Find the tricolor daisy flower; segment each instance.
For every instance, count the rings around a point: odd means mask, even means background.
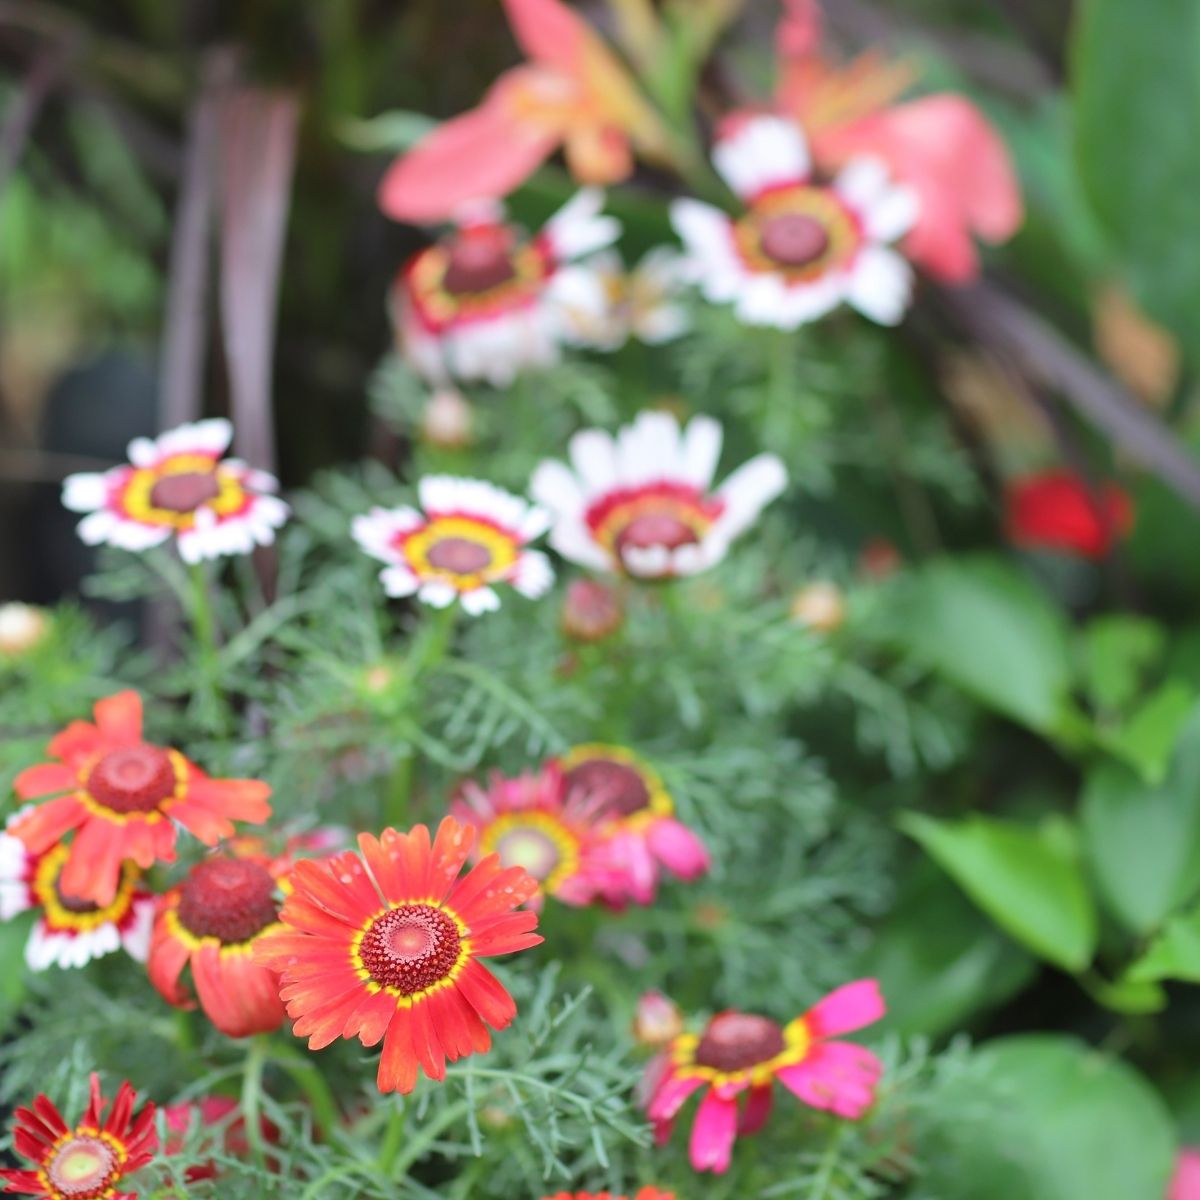
[[[616,889],[605,893],[606,900],[619,904],[628,899],[648,905],[654,900],[662,868],[683,880],[694,880],[708,871],[711,859],[701,839],[675,817],[674,803],[659,774],[635,753],[621,746],[590,744],[574,748],[560,761],[568,795],[587,798],[598,807],[606,858],[620,881]]]
[[[217,853],[194,866],[183,883],[159,897],[147,969],[151,982],[168,1003],[187,1010],[197,1002],[216,1027],[231,1038],[276,1030],[285,1018],[277,974],[253,961],[254,948],[262,939],[283,928],[280,923],[281,881],[293,866],[288,859],[271,860],[253,852],[253,846],[239,854]],[[196,1000],[181,978],[185,967],[189,967]]]
[[[98,1075],[91,1075],[89,1104],[78,1127],[69,1128],[54,1104],[41,1093],[29,1108],[16,1109],[13,1136],[15,1152],[35,1163],[35,1169],[0,1169],[6,1192],[37,1196],[45,1200],[136,1200],[135,1193],[117,1189],[122,1180],[150,1163],[157,1145],[153,1103],[147,1102],[136,1117],[132,1113],[136,1093],[128,1082],[122,1082],[106,1120],[103,1115],[106,1103],[101,1094]]]
[[[566,311],[602,314],[606,303],[602,281],[589,268],[573,261],[613,243],[621,230],[615,218],[601,215],[603,193],[585,188],[555,215],[532,240],[504,220],[498,204],[470,210],[452,236],[417,253],[402,270],[392,292],[393,318],[404,353],[415,369],[432,382],[484,380],[498,387],[507,386],[523,369],[549,366],[558,360],[560,345],[572,337]]]
[[[181,557],[190,564],[225,555],[248,554],[258,545],[268,545],[287,518],[288,506],[273,493],[279,488],[275,478],[234,459],[222,459],[232,440],[232,425],[225,419],[213,419],[182,425],[153,439],[135,438],[128,446],[129,463],[101,473],[75,474],[64,480],[63,503],[68,509],[89,514],[77,526],[81,540],[90,545],[107,544],[139,552],[175,538]]]
[[[739,468],[716,491],[710,491],[722,445],[722,428],[712,417],[696,416],[683,429],[671,414],[647,410],[613,436],[595,429],[574,434],[568,448],[572,469],[558,461],[543,461],[534,472],[530,490],[536,501],[555,515],[549,544],[566,558],[589,568],[650,578],[692,575],[723,559],[729,545],[786,486],[786,472],[779,457],[762,453]]]
[[[484,481],[446,476],[426,476],[418,482],[418,495],[422,511],[406,506],[388,510],[377,508],[353,521],[353,535],[364,551],[389,565],[379,574],[387,594],[398,597],[416,596],[422,602],[441,608],[460,600],[465,611],[474,616],[498,608],[501,602],[493,585],[507,584],[529,599],[540,597],[553,583],[553,571],[545,554],[527,547],[549,527],[549,514]]]
[[[22,841],[6,832],[0,834],[0,919],[7,921],[24,911],[39,911],[25,948],[25,961],[31,970],[42,971],[53,965],[74,969],[123,947],[136,961],[144,962],[148,952],[154,907],[154,896],[141,886],[139,869],[129,861],[122,865],[116,893],[110,903],[103,906],[63,893],[60,879],[70,848],[58,842],[41,854],[32,854]],[[25,813],[25,809],[9,819],[9,826]]]
[[[901,320],[911,291],[912,268],[889,244],[912,228],[918,213],[916,194],[889,181],[885,164],[871,157],[850,161],[830,187],[813,181],[809,148],[801,127],[778,116],[733,117],[717,142],[713,155],[714,165],[747,208],[738,218],[689,197],[672,202],[671,221],[685,244],[691,276],[711,303],[735,303],[738,318],[745,323],[791,329],[822,317],[845,301],[876,322],[891,325]]]
[[[58,878],[62,893],[104,907],[111,905],[119,893],[126,859],[145,869],[157,862],[174,862],[178,824],[209,846],[235,833],[234,820],[259,823],[270,817],[269,785],[258,780],[212,779],[178,751],[143,741],[143,705],[138,693],[128,690],[95,703],[95,724],[76,720],[51,740],[47,753],[57,761],[33,766],[20,773],[13,784],[18,797],[27,800],[54,797],[13,818],[9,831],[35,855],[45,854],[70,831],[76,831]]]
[[[477,830],[476,858],[497,854],[503,866],[524,868],[540,885],[533,905],[538,908],[546,894],[569,904],[585,905],[594,901],[598,893],[615,890],[621,880],[598,855],[600,804],[587,795],[568,796],[562,771],[552,762],[540,771],[507,778],[494,773],[486,789],[471,781],[463,785],[452,809],[455,818]]]
[[[446,1062],[490,1049],[489,1029],[506,1029],[517,1013],[512,997],[478,959],[526,949],[540,943],[535,912],[513,910],[536,894],[537,882],[520,867],[504,868],[497,855],[490,856],[459,878],[474,843],[474,830],[447,816],[432,841],[424,824],[404,835],[389,827],[379,837],[359,834],[361,855],[347,851],[322,862],[300,861],[291,872],[293,889],[280,911],[284,929],[270,933],[255,946],[255,961],[282,976],[281,992],[297,1036],[308,1037],[310,1050],[322,1048],[340,1037],[357,1037],[366,1047],[384,1042],[376,1078],[380,1091],[409,1093],[415,1088],[419,1067],[430,1079],[443,1080]]]
[[[805,1014],[782,1027],[766,1017],[734,1011],[721,1012],[712,1018],[701,1035],[684,1034],[676,1038],[648,1070],[651,1089],[646,1107],[660,1143],[667,1141],[676,1115],[693,1092],[704,1091],[694,1122],[690,1142],[690,1161],[696,1170],[726,1171],[736,1137],[757,1132],[769,1117],[776,1080],[809,1106],[852,1119],[860,1117],[873,1103],[882,1065],[875,1055],[857,1044],[828,1040],[878,1021],[886,1010],[876,980],[861,980],[837,989]]]

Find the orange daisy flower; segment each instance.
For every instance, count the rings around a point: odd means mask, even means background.
[[[273,1031],[285,1020],[277,973],[253,961],[254,947],[273,931],[281,930],[278,893],[285,890],[284,879],[293,867],[290,858],[271,859],[258,852],[251,839],[239,839],[228,846],[232,853],[213,854],[195,866],[182,884],[159,896],[148,962],[148,977],[167,1002],[185,1010],[196,1004],[180,977],[188,965],[200,1007],[218,1029],[232,1038]]]
[[[118,1183],[150,1162],[157,1147],[154,1119],[155,1105],[148,1102],[136,1117],[132,1116],[135,1093],[128,1081],[121,1084],[107,1119],[101,1123],[106,1102],[101,1094],[98,1076],[93,1072],[90,1081],[90,1102],[79,1125],[70,1129],[53,1103],[41,1093],[29,1108],[16,1109],[13,1137],[15,1152],[36,1164],[36,1169],[0,1169],[0,1181],[6,1182],[5,1192],[32,1195],[50,1200],[136,1200],[135,1193],[117,1190]]]
[[[112,903],[119,887],[123,862],[130,859],[142,868],[175,860],[176,822],[209,846],[235,833],[233,821],[263,822],[270,816],[269,785],[257,780],[213,780],[176,750],[147,743],[142,739],[143,711],[141,697],[131,690],[98,701],[94,707],[95,724],[76,720],[51,740],[47,753],[59,761],[32,766],[18,775],[13,788],[25,800],[56,796],[16,819],[8,830],[34,854],[42,854],[72,830],[76,831],[59,881],[65,893],[104,907]]]
[[[478,959],[527,949],[541,942],[534,911],[511,911],[537,894],[537,882],[521,867],[504,868],[498,855],[490,855],[459,879],[476,837],[473,829],[447,816],[431,842],[428,827],[418,824],[406,835],[388,827],[379,837],[359,834],[360,855],[349,851],[320,862],[300,861],[291,874],[292,889],[279,915],[286,928],[266,935],[255,945],[255,962],[282,974],[281,992],[297,1036],[308,1037],[310,1049],[320,1049],[340,1037],[357,1037],[367,1047],[384,1041],[376,1080],[381,1091],[412,1092],[420,1067],[431,1079],[444,1079],[446,1062],[490,1049],[490,1032],[508,1027],[517,1012],[513,998]]]

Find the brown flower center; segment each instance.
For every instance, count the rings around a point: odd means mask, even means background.
[[[215,937],[223,944],[236,944],[248,941],[278,918],[278,907],[274,895],[277,883],[261,864],[243,859],[216,857],[203,861],[194,868],[182,887],[178,909],[178,918],[185,928],[197,937]]]
[[[105,1196],[110,1185],[120,1176],[114,1149],[102,1139],[85,1135],[74,1135],[58,1149],[45,1167],[47,1177],[57,1197],[68,1197],[84,1200]]]
[[[647,808],[650,799],[649,792],[640,774],[630,765],[607,759],[595,759],[582,762],[566,772],[565,779],[569,790],[584,790],[590,797],[602,801],[603,815],[628,816]]]
[[[150,502],[155,508],[180,513],[192,512],[220,495],[220,485],[215,471],[201,472],[183,472],[165,475],[154,484],[150,493]]]
[[[97,762],[87,777],[86,788],[91,797],[107,808],[117,813],[150,812],[157,810],[160,804],[174,794],[176,783],[174,766],[168,752],[154,745],[143,744],[110,751]]]
[[[445,290],[453,295],[466,295],[483,293],[511,280],[516,274],[512,259],[512,240],[506,231],[492,231],[463,234],[450,249],[449,260],[442,282]]]
[[[441,909],[426,904],[408,904],[391,909],[376,919],[363,935],[358,952],[361,963],[376,982],[406,995],[413,995],[428,989],[448,976],[459,960],[461,941],[456,922]]]
[[[782,1028],[772,1020],[760,1016],[731,1011],[719,1014],[710,1021],[696,1050],[695,1059],[697,1064],[726,1072],[743,1070],[770,1060],[785,1048],[785,1039]]]
[[[617,535],[616,544],[618,551],[622,553],[630,549],[644,549],[659,546],[672,550],[684,545],[696,544],[699,540],[695,531],[691,526],[672,513],[648,511],[635,516]]]
[[[427,558],[431,565],[438,569],[459,575],[477,574],[487,568],[492,560],[492,555],[486,546],[472,540],[460,537],[447,537],[436,542],[428,549]]]
[[[797,268],[807,266],[817,261],[827,252],[830,242],[828,231],[821,222],[811,216],[793,213],[776,216],[767,220],[761,230],[761,248],[765,255],[784,267]]]

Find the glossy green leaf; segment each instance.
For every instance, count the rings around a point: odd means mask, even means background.
[[[1166,776],[1172,752],[1184,724],[1193,710],[1196,698],[1195,690],[1189,685],[1179,681],[1168,681],[1131,714],[1125,723],[1100,735],[1101,744],[1134,767],[1148,783],[1159,783]]]
[[[1059,837],[1049,836],[1047,832],[979,815],[960,822],[943,822],[909,812],[900,819],[900,827],[915,839],[997,925],[1040,957],[1071,972],[1079,972],[1092,960],[1097,938],[1097,919],[1080,864]]]
[[[1122,709],[1137,697],[1141,689],[1143,675],[1161,656],[1165,641],[1164,631],[1158,623],[1143,617],[1121,614],[1097,618],[1086,627],[1081,640],[1083,682],[1092,703],[1101,709]]]
[[[1151,943],[1141,958],[1131,965],[1126,974],[1130,981],[1138,983],[1167,980],[1179,980],[1194,983],[1200,982],[1200,906],[1172,917]]]

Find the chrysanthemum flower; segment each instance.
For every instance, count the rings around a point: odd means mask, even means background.
[[[537,467],[530,488],[535,500],[555,514],[549,543],[563,556],[589,568],[655,578],[696,574],[722,559],[730,544],[786,486],[786,471],[774,454],[760,454],[733,473],[716,491],[710,491],[722,444],[721,425],[707,416],[695,416],[683,430],[671,414],[647,410],[614,437],[597,429],[576,433],[568,445],[572,469],[558,461],[545,461]]]
[[[95,703],[95,724],[76,720],[51,740],[47,753],[58,761],[30,767],[17,776],[13,789],[25,800],[54,796],[13,820],[10,830],[33,854],[44,854],[70,831],[75,830],[58,882],[63,893],[102,906],[112,905],[120,886],[124,861],[131,860],[142,868],[175,860],[176,822],[209,846],[234,833],[233,820],[260,822],[270,817],[269,785],[258,780],[212,779],[176,750],[147,743],[142,738],[143,708],[138,693],[128,690]]]
[[[863,980],[840,987],[806,1013],[783,1027],[766,1017],[729,1010],[712,1017],[702,1035],[681,1035],[649,1069],[648,1076],[653,1082],[646,1110],[662,1143],[669,1137],[674,1119],[693,1092],[704,1090],[690,1138],[690,1161],[695,1169],[722,1172],[728,1168],[735,1137],[757,1132],[768,1119],[776,1080],[809,1106],[852,1119],[860,1117],[873,1103],[882,1065],[875,1055],[857,1044],[828,1040],[872,1023],[884,1016],[885,1008],[876,980]]]
[[[283,928],[279,921],[281,881],[294,865],[288,858],[269,860],[251,845],[242,847],[239,853],[216,853],[195,866],[184,881],[158,899],[148,965],[149,979],[168,1003],[180,1008],[193,1008],[195,1003],[181,976],[188,965],[197,1001],[214,1025],[231,1038],[276,1030],[284,1021],[277,974],[253,961],[254,947],[260,940]]]
[[[693,880],[708,871],[711,859],[701,839],[675,817],[674,803],[660,776],[649,764],[625,747],[589,743],[570,750],[561,761],[568,795],[586,797],[598,806],[607,859],[620,880],[617,890],[607,892],[605,898],[618,904],[629,898],[642,905],[653,902],[662,868],[684,880]]]
[[[7,921],[23,911],[39,910],[25,948],[25,961],[31,970],[40,971],[54,965],[72,969],[123,947],[136,961],[145,961],[148,953],[155,897],[141,886],[139,869],[131,862],[123,864],[114,900],[104,907],[63,893],[59,880],[70,850],[59,842],[40,855],[31,853],[22,841],[6,832],[0,834],[0,919]],[[10,825],[24,813],[18,813],[8,820]]]
[[[544,1198],[544,1200],[675,1200],[675,1194],[663,1191],[652,1186],[648,1186],[640,1189],[633,1198],[618,1196],[606,1191],[598,1193],[586,1192],[562,1192]]]
[[[599,215],[604,196],[591,188],[580,192],[531,240],[503,219],[498,205],[472,211],[452,236],[417,253],[400,272],[392,292],[391,308],[402,350],[415,369],[432,382],[484,380],[498,387],[506,386],[524,369],[548,366],[557,361],[561,343],[572,338],[566,310],[601,315],[607,305],[602,281],[589,267],[572,261],[612,243],[621,231],[615,218]]]
[[[831,187],[812,181],[809,151],[803,131],[795,123],[776,116],[740,116],[728,123],[713,152],[714,165],[748,208],[736,220],[718,209],[687,197],[673,202],[670,217],[688,252],[691,275],[711,303],[735,303],[738,318],[745,323],[791,329],[824,316],[844,302],[881,324],[897,324],[906,309],[913,275],[907,262],[887,245],[911,228],[918,211],[914,192],[890,182],[882,162],[864,157],[848,163]]]
[[[484,481],[427,475],[417,485],[422,512],[406,506],[388,510],[377,508],[353,521],[353,536],[367,553],[389,565],[379,574],[388,595],[400,597],[416,595],[419,600],[436,607],[445,607],[458,600],[471,616],[499,608],[500,601],[493,585],[506,583],[528,598],[539,598],[553,582],[553,572],[545,553],[527,548],[549,526],[549,514]]]
[[[561,769],[552,762],[540,771],[509,778],[494,774],[485,789],[470,780],[463,785],[451,811],[456,819],[477,829],[477,859],[496,853],[505,867],[521,867],[537,881],[540,889],[534,900],[537,907],[546,894],[569,904],[580,905],[591,903],[599,893],[615,890],[621,879],[598,857],[601,804],[585,794],[568,795]]]
[[[318,1049],[341,1037],[357,1037],[366,1047],[384,1043],[376,1077],[380,1091],[412,1092],[420,1068],[435,1081],[444,1078],[446,1062],[490,1049],[489,1029],[506,1029],[517,1013],[512,997],[478,959],[526,949],[543,941],[534,931],[538,916],[530,911],[511,911],[534,896],[538,883],[520,867],[503,868],[498,856],[489,856],[460,879],[459,874],[473,847],[475,830],[446,817],[431,844],[428,827],[418,824],[407,835],[388,828],[378,837],[359,834],[360,855],[349,851],[322,862],[300,861],[292,872],[293,892],[284,903],[280,917],[287,928],[262,939],[254,949],[257,963],[282,974],[282,993],[297,1036],[308,1037],[310,1049]]]
[[[1091,559],[1103,559],[1118,541],[1128,534],[1134,522],[1133,504],[1127,493],[1115,485],[1106,483],[1096,496],[1086,482],[1070,471],[1052,471],[1022,477],[1009,485],[1005,499],[1005,526],[1010,541],[1021,548],[1054,550]]]
[[[269,545],[288,516],[288,506],[274,494],[279,485],[272,476],[234,459],[221,459],[232,439],[232,425],[222,418],[182,425],[154,439],[136,438],[128,446],[129,463],[104,472],[70,475],[63,484],[63,503],[68,509],[89,514],[78,524],[79,535],[89,546],[104,543],[139,552],[175,538],[182,558],[190,563],[231,554],[249,554],[256,545]]]
[[[6,1181],[6,1193],[19,1193],[53,1200],[136,1200],[135,1193],[118,1190],[117,1185],[151,1161],[158,1142],[154,1127],[154,1103],[147,1102],[137,1116],[133,1116],[135,1093],[129,1082],[122,1082],[106,1120],[102,1119],[106,1103],[101,1094],[98,1075],[91,1074],[90,1101],[79,1125],[70,1129],[53,1103],[43,1093],[34,1100],[31,1108],[16,1109],[13,1138],[16,1152],[36,1164],[36,1169],[0,1169],[0,1180]]]

